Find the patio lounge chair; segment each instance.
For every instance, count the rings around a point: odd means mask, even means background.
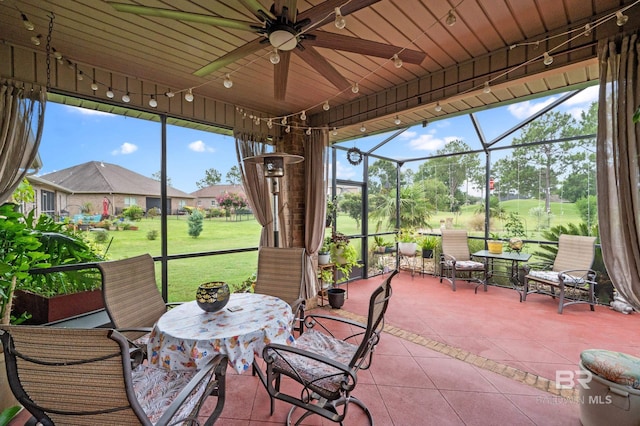
[[[267,391],[272,399],[271,414],[273,414],[273,398],[293,404],[286,422],[291,423],[293,413],[298,406],[306,411],[295,424],[302,422],[308,415],[317,414],[335,422],[343,422],[350,403],[354,403],[363,409],[372,425],[372,415],[366,406],[350,393],[356,388],[358,371],[370,368],[375,347],[379,342],[384,324],[384,316],[392,293],[391,280],[398,273],[395,269],[384,280],[380,286],[376,288],[370,298],[367,323],[363,324],[343,318],[317,314],[306,315],[304,324],[307,329],[296,341],[295,345],[268,344],[263,351],[263,358],[266,364],[266,373],[260,372],[261,379],[265,380]],[[344,339],[337,338],[329,329],[344,331],[346,326],[350,335]],[[282,375],[290,379],[286,385],[280,386]]]
[[[33,416],[28,424],[55,425],[134,425],[203,424],[195,422],[204,399],[214,392],[218,395],[217,405],[206,421],[206,425],[212,425],[222,411],[225,398],[225,376],[228,359],[220,354],[199,371],[193,370],[174,371],[162,368],[152,368],[142,364],[132,369],[127,339],[117,331],[104,328],[86,329],[32,326],[0,326],[0,335],[7,367],[7,375],[11,389],[16,398]]]
[[[468,244],[468,235],[466,230],[452,230],[442,229],[442,251],[439,264],[440,268],[439,278],[441,283],[443,278],[448,280],[451,284],[453,291],[456,291],[456,281],[460,280],[477,283],[475,290],[476,294],[479,286],[483,284],[485,293],[487,289],[486,267],[485,263],[472,260]]]
[[[157,287],[155,275],[155,267],[153,259],[149,254],[145,254],[129,258],[99,263],[98,268],[102,275],[102,288],[104,305],[113,326],[128,338],[141,347],[145,346],[148,339],[148,334],[155,323],[168,308],[180,303],[165,303]]]
[[[595,237],[561,234],[559,238],[557,254],[553,264],[545,263],[527,265],[528,271],[524,278],[524,287],[522,301],[526,301],[527,295],[533,293],[544,294],[559,298],[558,314],[562,314],[564,306],[580,303],[588,303],[592,312],[596,303],[594,292],[596,273],[591,267],[595,256]]]

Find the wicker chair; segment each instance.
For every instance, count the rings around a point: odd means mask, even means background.
[[[305,299],[301,297],[304,290],[304,276],[306,268],[306,257],[304,248],[287,248],[261,247],[259,251],[255,293],[265,294],[277,297],[285,301],[291,306],[295,316],[294,331],[302,332],[301,326],[306,304]]]
[[[113,326],[128,338],[143,347],[148,339],[148,334],[155,323],[168,308],[176,303],[166,304],[158,290],[155,277],[155,267],[153,259],[149,254],[118,260],[98,263],[98,268],[102,275],[102,286],[104,305]]]
[[[212,393],[218,394],[217,405],[205,424],[213,424],[223,410],[225,396],[225,378],[227,359],[222,354],[201,370],[174,371],[142,365],[132,368],[127,339],[117,331],[104,328],[80,329],[34,326],[0,326],[0,338],[3,347],[10,387],[18,402],[33,415],[28,424],[55,425],[146,425],[197,424],[198,414],[204,400]]]
[[[548,295],[559,298],[558,313],[562,314],[564,307],[572,304],[585,303],[590,304],[590,310],[594,312],[595,302],[594,287],[596,283],[596,271],[591,269],[595,255],[595,237],[561,234],[559,237],[557,254],[553,264],[547,263],[525,265],[526,271],[522,300],[524,303],[528,294],[535,293]]]
[[[384,324],[384,316],[392,293],[391,280],[398,272],[393,270],[373,293],[370,298],[367,324],[362,324],[343,318],[317,314],[306,315],[304,324],[307,329],[296,341],[295,345],[268,344],[263,351],[263,358],[266,364],[266,372],[260,372],[262,378],[266,380],[266,387],[270,397],[293,404],[287,418],[287,424],[291,423],[293,413],[298,406],[306,411],[295,424],[298,424],[310,415],[317,414],[335,422],[343,422],[350,403],[354,403],[363,409],[372,425],[372,416],[365,404],[350,394],[356,388],[358,371],[370,367],[375,347],[379,342]],[[330,332],[331,324],[344,329],[345,324],[353,334],[342,340],[336,337]],[[282,376],[287,376],[293,383],[280,387]],[[271,415],[274,408],[272,402]]]
[[[461,280],[477,283],[475,290],[476,294],[479,286],[483,284],[485,293],[487,289],[486,267],[485,263],[475,261],[471,259],[468,243],[468,238],[467,231],[463,230],[450,230],[442,229],[442,251],[439,264],[440,268],[439,278],[441,283],[445,278],[450,282],[453,291],[456,291],[456,281]]]

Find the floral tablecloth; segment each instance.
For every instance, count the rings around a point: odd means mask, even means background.
[[[294,317],[291,308],[284,300],[271,296],[248,293],[233,293],[225,308],[217,312],[209,313],[200,309],[195,301],[182,304],[170,310],[160,318],[152,330],[148,344],[149,364],[174,370],[187,369],[199,369],[218,354],[225,354],[236,371],[240,373],[250,368],[256,354],[260,356],[265,345],[271,343],[292,344],[294,339],[291,333],[291,328]],[[232,312],[228,308],[239,307],[243,309]]]

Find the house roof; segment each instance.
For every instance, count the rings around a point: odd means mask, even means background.
[[[191,193],[191,195],[197,198],[214,198],[219,196],[225,193],[236,193],[246,198],[245,192],[243,186],[239,184],[222,184],[220,185],[213,185],[202,188],[196,191]]]
[[[160,182],[151,178],[144,176],[123,167],[114,164],[95,161],[92,161],[40,176],[40,178],[69,189],[73,193],[124,194],[153,196],[160,197]],[[194,198],[192,195],[168,186],[167,191],[167,197]]]

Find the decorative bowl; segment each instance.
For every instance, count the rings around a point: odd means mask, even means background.
[[[509,240],[509,247],[513,250],[519,252],[523,247],[523,240],[517,237],[514,237]]]
[[[225,282],[207,282],[199,285],[196,294],[196,302],[200,308],[207,312],[215,312],[220,310],[225,307],[229,300],[230,296],[229,285]]]

